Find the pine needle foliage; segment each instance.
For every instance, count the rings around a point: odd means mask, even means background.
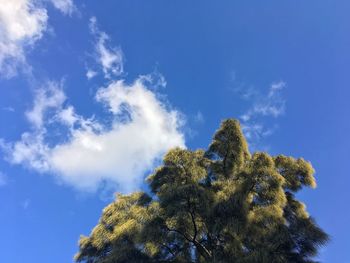
[[[75,257],[76,262],[97,263],[123,263],[127,262],[144,263],[158,262],[193,263],[222,263],[226,262],[243,263],[311,263],[317,254],[318,249],[328,241],[327,235],[307,212],[304,204],[296,199],[295,194],[304,186],[315,188],[314,170],[309,162],[282,155],[272,156],[264,152],[249,153],[248,146],[237,120],[229,119],[222,122],[221,127],[217,130],[207,151],[201,150],[194,151],[177,148],[168,152],[164,158],[163,164],[158,168],[147,179],[152,194],[138,192],[128,195],[117,195],[116,200],[105,208],[98,224],[92,231],[89,237],[81,236],[79,243],[79,251]]]

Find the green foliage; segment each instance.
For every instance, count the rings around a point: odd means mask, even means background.
[[[193,151],[177,148],[168,152],[163,163],[147,180],[151,190],[151,195],[139,192],[128,195],[118,195],[115,201],[104,209],[99,223],[93,230],[89,237],[81,237],[79,244],[80,250],[75,257],[77,262],[98,263],[116,263],[133,262],[137,263],[160,262],[219,262],[255,263],[312,262],[318,248],[327,242],[328,236],[316,224],[306,211],[305,205],[295,198],[295,193],[304,186],[316,187],[312,165],[302,159],[297,159],[280,155],[273,157],[261,151],[250,155],[246,141],[241,131],[238,121],[230,119],[224,121],[214,136],[213,141],[206,152],[202,150]]]

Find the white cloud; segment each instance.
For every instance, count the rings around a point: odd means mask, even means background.
[[[272,83],[266,94],[261,94],[257,89],[250,86],[248,87],[242,84],[238,88],[234,89],[243,99],[251,102],[251,106],[245,113],[240,116],[243,131],[253,149],[256,149],[262,139],[272,134],[278,126],[270,121],[268,123],[269,128],[266,127],[267,119],[275,119],[285,113],[285,108],[286,102],[282,95],[283,90],[287,85],[282,81],[278,82]]]
[[[7,77],[11,77],[15,75],[19,67],[26,66],[25,49],[32,46],[36,41],[42,37],[42,35],[46,28],[48,18],[46,9],[42,8],[36,1],[30,0],[0,0],[0,73]]]
[[[25,72],[30,72],[31,68],[26,61],[26,54],[38,40],[42,38],[43,34],[47,29],[48,19],[47,9],[43,5],[45,1],[51,1],[56,8],[66,15],[71,15],[76,9],[76,8],[72,0],[0,0],[0,74],[5,77],[9,78],[15,76],[19,69]]]
[[[100,31],[97,25],[97,21],[95,17],[90,18],[90,32],[94,35],[95,39],[95,58],[98,64],[100,65],[105,77],[109,79],[115,77],[122,75],[124,71],[123,67],[123,63],[124,59],[123,53],[120,47],[112,47],[107,44],[110,40],[108,35],[104,32]],[[87,77],[91,76],[92,72],[87,71]],[[93,74],[92,76],[94,76],[97,74]]]
[[[49,157],[49,146],[44,143],[44,131],[37,131],[33,133],[27,132],[22,134],[21,139],[13,144],[6,144],[5,150],[9,156],[7,157],[12,163],[17,164],[23,164],[28,166],[38,171],[43,172],[50,170]]]
[[[259,116],[271,116],[276,118],[284,113],[285,109],[285,101],[282,97],[280,93],[283,88],[285,88],[285,83],[283,82],[272,83],[267,96],[259,96],[254,102],[253,106],[244,114],[241,117],[243,121],[248,121]]]
[[[286,84],[285,82],[281,81],[273,83],[272,82],[269,92],[268,97],[271,98],[275,97],[277,93],[285,88]]]
[[[66,108],[65,108],[58,112],[57,116],[60,121],[64,124],[70,127],[73,127],[75,123],[79,121],[80,119],[78,115],[76,115],[74,108],[75,107],[69,106]]]
[[[96,71],[89,69],[88,69],[86,73],[86,76],[88,80],[89,80],[95,77],[95,75],[96,77],[98,73]]]
[[[45,88],[37,89],[35,98],[34,106],[30,111],[26,112],[26,116],[30,122],[38,128],[42,127],[44,119],[44,115],[50,107],[55,109],[60,107],[66,99],[66,97],[63,91],[60,87],[61,84],[54,82],[48,82]]]
[[[242,125],[242,130],[246,137],[249,142],[252,149],[255,149],[256,147],[264,137],[271,136],[269,135],[273,134],[277,127],[277,125],[274,125],[274,126],[270,128],[266,128],[264,124],[260,121],[261,122],[243,122]]]
[[[37,92],[33,108],[26,115],[33,127],[31,131],[23,134],[21,140],[13,143],[2,143],[2,147],[5,151],[10,162],[17,164],[22,164],[39,172],[55,174],[60,180],[77,188],[85,190],[96,190],[104,181],[119,185],[120,189],[127,191],[131,190],[139,186],[143,179],[145,172],[153,168],[155,164],[168,149],[175,147],[185,147],[184,137],[180,130],[181,120],[179,113],[170,109],[160,101],[156,94],[146,87],[144,77],[140,77],[133,83],[129,85],[122,81],[112,82],[109,86],[99,89],[96,95],[96,100],[107,108],[108,114],[114,118],[110,126],[106,126],[92,118],[87,119],[77,114],[72,105],[66,105],[65,96],[59,84],[51,82],[44,88]],[[55,144],[49,143],[50,129],[47,125],[54,122],[68,128],[67,140]]]
[[[72,15],[76,10],[76,8],[73,2],[73,0],[51,0],[51,1],[55,8],[56,8],[62,12],[63,14],[68,15]]]

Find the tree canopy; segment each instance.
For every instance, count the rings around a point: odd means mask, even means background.
[[[328,236],[307,212],[304,204],[296,199],[295,193],[305,186],[314,188],[316,184],[313,174],[314,170],[310,163],[301,158],[296,159],[282,155],[272,156],[264,152],[249,153],[248,145],[237,120],[229,119],[222,122],[221,127],[217,130],[207,151],[201,150],[192,151],[178,148],[171,150],[165,155],[162,166],[156,169],[147,179],[151,193],[138,192],[127,195],[118,194],[115,201],[105,208],[97,225],[88,237],[82,235],[79,242],[79,251],[75,257],[76,262],[103,263],[194,262],[218,262],[256,263],[287,262],[300,263],[313,262],[319,248],[327,242]]]

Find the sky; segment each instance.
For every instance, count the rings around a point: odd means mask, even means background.
[[[349,138],[350,58],[350,2],[345,0],[280,1],[236,0],[211,1],[117,0],[0,0],[0,232],[1,262],[72,263],[80,234],[87,235],[97,222],[103,208],[113,200],[115,192],[129,193],[141,189],[147,190],[144,180],[160,162],[165,152],[174,147],[203,148],[208,146],[215,131],[224,118],[239,119],[252,151],[267,151],[273,155],[282,154],[305,158],[314,165],[318,187],[314,189],[305,189],[298,195],[318,223],[331,237],[330,243],[322,249],[319,258],[322,262],[343,263],[350,262],[349,248],[350,214],[348,207],[350,142]]]

